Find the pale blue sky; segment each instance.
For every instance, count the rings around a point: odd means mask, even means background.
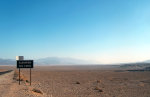
[[[35,59],[47,57],[67,57],[97,61],[99,63],[107,63],[130,62],[141,61],[145,60],[150,59],[150,0],[1,0],[0,5],[0,58],[8,58],[12,59],[19,55],[23,55],[27,58],[31,58]]]

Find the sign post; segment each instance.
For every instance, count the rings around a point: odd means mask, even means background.
[[[20,68],[30,68],[30,86],[31,84],[31,68],[33,68],[33,60],[17,60],[17,68],[19,68],[19,86],[20,84]]]
[[[20,84],[20,67],[19,69],[19,86]]]
[[[31,67],[30,69],[30,87],[31,85]]]

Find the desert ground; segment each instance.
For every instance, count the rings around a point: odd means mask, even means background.
[[[18,69],[15,68],[17,67],[11,66],[0,66],[0,97],[150,97],[150,71],[129,71],[113,67],[103,66],[36,66],[36,67],[32,69],[32,84],[31,87],[29,83],[30,81],[29,73],[29,69],[21,69],[21,85],[18,84]]]

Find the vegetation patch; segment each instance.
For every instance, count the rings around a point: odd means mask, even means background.
[[[99,92],[103,92],[103,90],[98,87],[95,87],[94,90],[98,90]]]
[[[101,80],[97,80],[97,83],[101,83]]]
[[[41,90],[37,89],[33,88],[35,89],[32,89],[33,94],[34,93],[43,94],[43,92]]]
[[[13,80],[14,78],[14,80],[19,81],[19,72],[15,71],[14,74]],[[20,75],[20,81],[26,81],[27,79],[21,72]]]
[[[76,84],[80,84],[79,80],[78,82],[77,80]]]

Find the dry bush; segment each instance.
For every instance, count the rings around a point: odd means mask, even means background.
[[[95,87],[94,90],[98,90],[99,92],[103,92],[103,90],[98,87]]]
[[[28,83],[30,83],[30,81],[28,80],[25,81]]]
[[[101,83],[101,80],[97,80],[97,83]]]
[[[78,82],[77,80],[76,84],[80,84],[79,80]]]
[[[43,94],[43,92],[41,90],[37,89],[36,90],[35,88],[31,90],[36,93]]]
[[[19,81],[19,72],[17,71],[15,71],[13,79],[17,81]],[[20,81],[27,81],[27,79],[21,72],[20,75]]]

